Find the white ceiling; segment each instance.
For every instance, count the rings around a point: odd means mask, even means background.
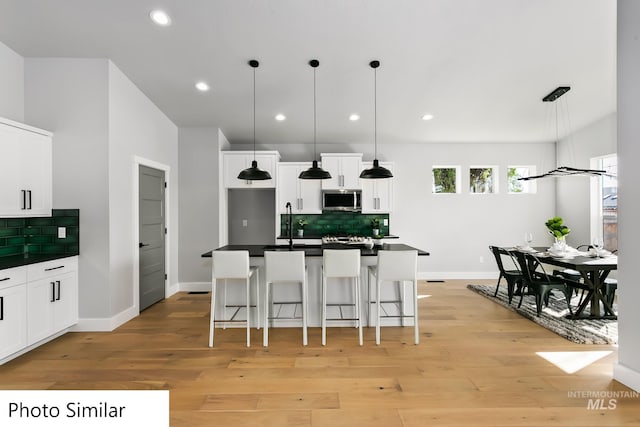
[[[256,58],[262,64],[257,70],[257,142],[262,143],[313,143],[313,72],[307,61],[316,58],[321,62],[317,72],[317,137],[319,143],[350,143],[373,141],[373,72],[367,63],[378,58],[378,143],[383,144],[399,142],[494,142],[547,141],[555,139],[553,104],[542,103],[541,98],[560,84],[573,87],[562,99],[565,104],[560,113],[570,123],[569,132],[616,111],[616,1],[607,0],[163,0],[0,0],[0,41],[25,57],[109,58],[178,126],[219,126],[232,143],[252,142],[252,71],[246,61]],[[148,13],[155,8],[167,10],[173,25],[163,28],[151,24]],[[193,88],[196,80],[206,80],[213,90],[201,94]],[[288,118],[281,123],[274,120],[275,113],[284,113]],[[352,112],[363,117],[357,123],[347,120]],[[426,112],[436,115],[430,122],[420,120]]]

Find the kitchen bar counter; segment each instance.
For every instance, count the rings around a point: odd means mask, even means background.
[[[75,256],[79,254],[67,253],[62,254],[58,253],[59,254],[39,254],[17,255],[0,257],[0,270],[17,267],[48,261],[64,258]]]
[[[329,243],[331,244],[313,245],[293,244],[293,250],[299,250],[304,251],[306,257],[321,257],[323,249],[360,249],[362,257],[376,257],[379,250],[390,250],[394,251],[411,250],[417,250],[419,256],[429,256],[428,252],[403,244],[385,244],[369,249],[360,244],[336,243]],[[288,245],[226,245],[215,250],[249,250],[249,257],[264,257],[264,251],[289,251]],[[202,257],[211,257],[212,250],[203,254]]]

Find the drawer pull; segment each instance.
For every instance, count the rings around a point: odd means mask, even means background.
[[[10,280],[10,277],[8,277],[0,279],[0,282]]]
[[[58,279],[58,281],[56,281],[57,287],[57,297],[54,299],[57,301],[59,301],[61,297],[61,283]]]
[[[43,271],[50,271],[55,270],[66,267],[63,265],[59,266],[50,268],[47,268]]]
[[[0,321],[4,320],[4,297],[0,297]]]
[[[55,282],[50,282],[50,283],[52,286],[52,296],[50,302],[55,302],[56,298]]]

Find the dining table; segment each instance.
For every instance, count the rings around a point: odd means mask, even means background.
[[[580,304],[577,310],[569,317],[573,319],[587,318],[592,319],[617,319],[617,315],[605,297],[604,290],[604,283],[611,271],[617,270],[617,255],[609,253],[605,256],[595,256],[591,254],[574,250],[568,251],[562,256],[552,255],[546,247],[534,247],[530,252],[540,263],[577,271],[580,275],[587,290],[587,294]],[[590,313],[584,313],[588,306]]]

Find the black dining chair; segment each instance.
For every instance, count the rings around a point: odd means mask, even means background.
[[[532,254],[515,251],[510,252],[515,258],[523,277],[523,284],[527,291],[523,288],[518,306],[520,308],[525,294],[531,294],[535,295],[537,316],[541,315],[543,304],[548,307],[549,295],[553,289],[562,292],[565,297],[570,315],[574,315],[570,304],[573,287],[565,278],[547,274],[542,263]]]
[[[495,246],[488,246],[495,258],[499,269],[499,275],[494,294],[496,298],[502,277],[506,280],[507,284],[508,299],[509,305],[512,301],[514,292],[516,286],[521,287],[522,285],[522,275],[515,265],[513,269],[505,269],[503,257],[508,260],[510,264],[513,264],[512,258],[509,252],[503,248]]]

